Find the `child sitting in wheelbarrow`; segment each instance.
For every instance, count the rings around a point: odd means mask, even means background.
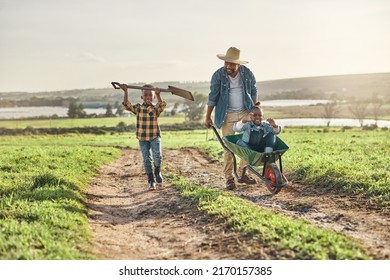
[[[248,117],[245,118],[238,122],[234,123],[233,130],[236,132],[243,132],[242,138],[238,140],[236,144],[253,150],[262,153],[269,153],[273,151],[275,147],[276,140],[276,136],[281,132],[281,127],[276,124],[274,119],[270,118],[267,119],[267,122],[263,121],[263,111],[259,106],[254,106],[251,111]]]

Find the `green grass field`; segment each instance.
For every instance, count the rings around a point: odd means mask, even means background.
[[[0,259],[88,259],[94,257],[89,253],[88,242],[90,236],[82,192],[97,168],[120,156],[120,148],[128,147],[139,148],[134,133],[94,135],[71,134],[58,136],[3,136],[0,140],[1,153],[0,158]],[[280,136],[291,148],[283,155],[285,172],[290,180],[297,180],[304,184],[310,184],[327,192],[361,195],[369,203],[379,209],[389,209],[390,205],[390,165],[388,161],[390,154],[389,131],[366,131],[355,129],[343,131],[339,128],[332,129],[328,132],[318,128],[286,128]],[[216,159],[221,160],[223,151],[210,129],[191,131],[163,132],[163,150],[176,149],[183,147],[195,147],[203,149]],[[327,242],[333,243],[336,248],[342,244],[348,244],[346,251],[341,254],[320,250],[317,255],[311,252],[297,257],[318,259],[329,258],[352,258],[350,254],[356,253],[357,259],[367,257],[358,245],[339,237],[329,238]],[[280,218],[272,223],[274,228],[293,231],[306,230],[301,221]],[[233,212],[229,212],[228,206],[223,215],[234,220],[234,224],[240,224],[240,214],[235,213],[242,207],[240,206]],[[259,208],[250,208],[260,217],[266,214]],[[237,230],[243,230],[249,226],[237,226]],[[246,204],[240,200],[237,205]],[[318,249],[314,247],[313,252]]]
[[[326,191],[350,194],[362,194],[369,199],[367,203],[379,208],[390,208],[390,162],[389,164],[390,152],[389,131],[363,131],[359,129],[352,130],[324,133],[323,130],[303,130],[302,132],[288,131],[282,137],[289,143],[291,148],[284,158],[290,179],[302,181],[307,184],[311,184]]]
[[[0,259],[84,259],[93,258],[88,252],[88,246],[89,232],[87,222],[87,211],[82,193],[92,175],[96,172],[96,168],[110,161],[119,156],[120,150],[107,147],[103,148],[83,146],[62,146],[54,141],[52,145],[27,145],[22,145],[1,145],[0,164],[0,232]]]

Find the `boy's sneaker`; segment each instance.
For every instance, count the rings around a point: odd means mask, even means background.
[[[157,186],[161,186],[163,182],[163,178],[161,172],[161,168],[159,167],[155,167],[155,172],[154,172],[157,184]]]
[[[156,188],[154,178],[152,173],[148,173],[150,174],[147,174],[148,178],[148,182],[149,190],[155,190]]]
[[[156,189],[155,182],[148,182],[149,188],[149,190],[155,190]]]

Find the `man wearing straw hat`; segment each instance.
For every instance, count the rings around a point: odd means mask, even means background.
[[[212,76],[210,86],[210,92],[208,98],[208,106],[205,121],[206,128],[210,128],[213,123],[211,115],[215,107],[215,112],[214,121],[216,126],[222,130],[222,135],[225,136],[234,134],[233,127],[234,123],[239,121],[248,115],[254,105],[261,104],[257,100],[257,94],[256,81],[254,76],[250,69],[242,65],[249,62],[240,60],[240,50],[234,47],[230,47],[225,54],[217,54],[218,58],[224,61],[224,66],[218,69]],[[232,173],[233,169],[233,160],[231,155],[225,151],[224,154],[224,174],[226,181],[226,188],[230,190],[235,189],[235,181]],[[239,181],[239,183],[253,184],[257,181],[245,175]],[[239,169],[240,171],[246,164],[244,160],[241,159]]]

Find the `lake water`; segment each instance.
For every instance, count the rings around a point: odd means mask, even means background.
[[[327,119],[315,118],[290,118],[288,119],[280,119],[276,120],[278,125],[285,126],[326,126],[328,121]],[[356,127],[360,126],[359,120],[354,119],[332,119],[329,126],[347,126]],[[386,127],[390,128],[390,121],[382,120],[378,120],[377,123],[378,127]],[[369,119],[363,120],[363,125],[368,125],[375,124],[375,120]]]
[[[13,119],[34,117],[41,116],[51,116],[55,114],[61,117],[67,117],[68,107],[53,107],[43,106],[41,107],[18,107],[4,108],[0,108],[0,119]],[[298,106],[305,106],[319,104],[323,104],[329,102],[328,100],[269,100],[265,101],[262,101],[262,107],[275,107]],[[105,114],[107,109],[103,108],[87,108],[83,110],[88,114]]]
[[[68,107],[57,107],[43,106],[41,107],[20,107],[0,108],[0,119],[12,119],[25,118],[41,116],[51,116],[55,114],[61,117],[67,117]],[[106,108],[88,108],[83,110],[88,114],[96,113],[97,114],[106,114]]]
[[[320,104],[324,104],[329,103],[329,100],[306,100],[302,99],[296,100],[282,99],[280,100],[269,100],[261,101],[261,106],[264,107],[279,107],[298,106],[306,106]]]
[[[68,108],[64,107],[13,107],[11,108],[0,108],[0,119],[14,119],[41,116],[51,116],[55,114],[61,117],[67,117]],[[282,126],[326,126],[328,120],[319,118],[292,118],[290,119],[278,119],[276,122]],[[270,100],[268,101],[263,101],[262,104],[264,107],[275,106],[302,106],[313,105],[319,103],[325,103],[329,101],[325,100]],[[357,119],[332,119],[330,125],[333,126],[361,126]],[[88,115],[94,113],[99,114],[103,114],[106,112],[106,108],[87,108],[85,110]],[[390,121],[381,120],[377,122],[379,127],[386,127],[390,128]],[[363,124],[366,125],[375,124],[375,120],[364,120]]]

